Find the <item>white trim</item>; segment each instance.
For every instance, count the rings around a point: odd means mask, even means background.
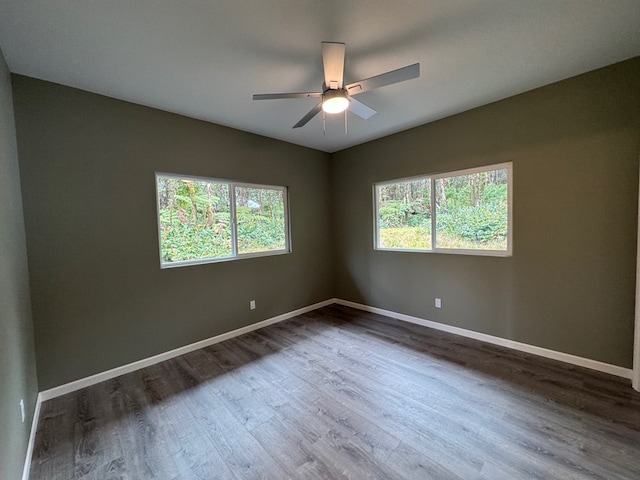
[[[433,173],[429,173],[416,175],[394,179],[375,182],[375,185],[388,185],[396,183],[410,182],[418,180],[434,178],[435,179],[469,175],[494,170],[509,168],[513,161],[500,162],[502,163],[481,165],[480,166],[457,170],[449,170]]]
[[[518,342],[428,320],[337,298],[333,298],[264,320],[244,327],[125,365],[40,392],[35,406],[23,472],[22,480],[28,480],[37,427],[42,403],[47,400],[111,379],[207,346],[212,345],[326,306],[336,304],[370,312],[435,329],[528,353],[607,373],[628,379],[632,378],[633,370],[622,367]],[[636,341],[638,334],[636,329]]]
[[[158,363],[235,337],[267,326],[335,303],[335,299],[329,299],[324,301],[286,313],[228,332],[206,339],[128,364],[65,384],[40,392],[39,396],[44,401],[93,385]]]
[[[289,200],[288,187],[247,183],[215,178],[165,173],[155,171],[155,182],[157,217],[159,258],[161,269],[166,269],[231,261],[240,259],[287,254],[291,253],[291,242],[289,211]],[[231,254],[225,257],[209,257],[164,263],[163,259],[162,246],[162,225],[160,214],[159,177],[183,180],[191,180],[199,182],[214,183],[228,186],[228,190],[230,214]],[[238,252],[238,228],[236,210],[236,189],[237,188],[250,188],[266,190],[282,191],[285,237],[285,245],[283,249],[267,250],[242,254]]]
[[[524,352],[610,374],[628,379],[632,379],[632,370],[627,368],[544,348],[473,331],[428,320],[383,309],[340,299],[335,299],[337,304],[362,310],[443,331]]]
[[[635,327],[633,353],[632,385],[635,390],[640,391],[640,310],[639,312],[640,306],[640,194],[639,192],[638,207],[638,232],[639,236],[637,242],[636,271],[636,296],[635,311]]]
[[[423,175],[379,182],[373,184],[374,244],[374,250],[399,252],[432,253],[502,257],[509,257],[513,255],[513,162],[504,162],[498,164],[488,165],[460,170],[438,173],[440,174]],[[507,249],[479,249],[445,248],[437,246],[437,233],[436,182],[441,179],[472,175],[478,173],[488,172],[498,170],[507,170],[507,208],[508,212],[507,227]],[[379,187],[389,185],[414,182],[423,180],[429,182],[430,190],[431,234],[431,248],[427,249],[417,248],[405,248],[385,247],[380,245],[379,198]]]
[[[30,434],[28,442],[24,465],[23,469],[22,480],[28,480],[30,472],[30,467],[34,446],[35,440],[42,402],[43,402],[42,393],[39,393],[37,397],[36,403],[33,415]]]
[[[490,250],[486,249],[482,250],[460,249],[459,250],[453,249],[438,248],[429,250],[427,249],[420,249],[384,247],[374,249],[378,251],[394,252],[440,254],[470,255],[479,256],[504,257],[509,257],[513,255],[505,250]]]
[[[519,342],[473,331],[379,308],[337,298],[333,298],[286,313],[231,331],[128,364],[43,391],[39,393],[36,408],[39,412],[39,403],[146,367],[238,336],[332,304],[337,304],[394,318],[412,323],[501,346],[587,368],[607,373],[628,379],[632,379],[632,370],[627,368]]]

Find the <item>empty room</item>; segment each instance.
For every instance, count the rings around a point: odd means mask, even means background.
[[[274,479],[619,480],[640,478],[640,316],[637,310],[640,152],[640,5],[637,0],[485,1],[147,1],[76,2],[0,0],[0,476],[3,480]]]

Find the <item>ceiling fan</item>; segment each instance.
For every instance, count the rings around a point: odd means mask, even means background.
[[[321,92],[282,93],[270,94],[253,94],[253,100],[261,100],[316,97],[322,100],[292,127],[299,128],[303,126],[321,111],[330,114],[341,113],[347,109],[365,120],[377,113],[374,109],[352,97],[366,91],[419,77],[421,64],[417,63],[362,80],[344,85],[344,70],[345,44],[337,42],[322,42],[322,55],[324,71],[324,79]]]

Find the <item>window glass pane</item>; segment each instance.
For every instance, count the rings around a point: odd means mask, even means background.
[[[492,250],[507,250],[508,226],[508,173],[506,168],[465,175],[435,179],[436,225],[436,247],[447,249]]]
[[[194,260],[223,258],[232,256],[231,216],[228,184],[210,181],[157,175],[157,180],[161,257],[163,264]]]
[[[378,205],[378,248],[419,249],[431,249],[431,190],[429,178],[424,178],[416,180],[376,186],[376,194]]]
[[[237,234],[238,254],[243,254],[286,249],[285,201],[283,189],[276,189],[241,187],[237,186],[235,190],[236,202]]]

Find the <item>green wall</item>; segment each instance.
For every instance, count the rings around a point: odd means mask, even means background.
[[[331,155],[204,122],[17,75],[13,77],[13,86],[40,389],[44,390],[336,296],[341,298],[626,367],[631,367],[633,327],[640,121],[640,62],[637,58]],[[379,181],[507,161],[514,162],[514,256],[506,258],[373,251],[372,184]],[[292,254],[164,270],[159,269],[154,181],[154,171],[218,177],[255,183],[287,185],[291,191]],[[435,296],[444,299],[441,311],[432,307]],[[247,303],[255,298],[258,308],[250,312]]]
[[[638,156],[640,149],[640,58],[627,61],[334,154],[332,158],[334,191],[336,264],[335,288],[337,297],[463,328],[631,368],[633,335],[638,188]],[[372,183],[385,180],[509,161],[513,161],[514,217],[513,257],[506,258],[378,251],[373,250]],[[434,309],[434,297],[442,297],[443,309]]]
[[[328,154],[243,132],[26,77],[13,76],[13,84],[29,258],[39,382],[41,391],[331,298],[333,294],[333,282],[331,169]],[[289,187],[293,253],[289,254],[162,270],[159,263],[154,171],[205,176]],[[249,300],[256,300],[257,310],[249,311]]]
[[[26,246],[14,119],[14,114],[10,73],[0,50],[0,478],[11,480],[21,477],[38,389],[36,374]],[[22,424],[19,402],[24,399],[26,418]]]

